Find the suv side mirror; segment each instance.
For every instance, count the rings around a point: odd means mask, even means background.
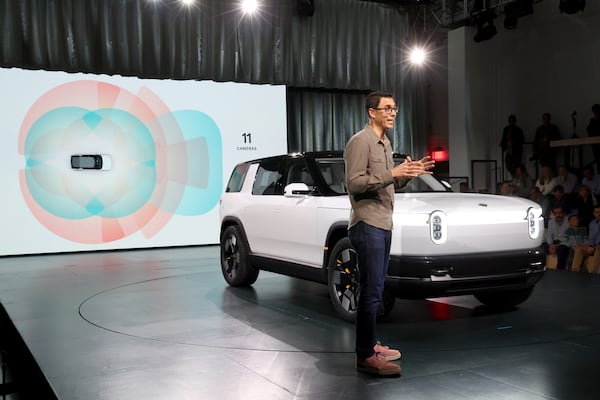
[[[284,187],[284,196],[287,197],[302,197],[311,193],[313,191],[304,183],[291,183]]]

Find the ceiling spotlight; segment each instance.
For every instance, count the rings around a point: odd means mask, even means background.
[[[560,0],[559,4],[559,8],[561,12],[561,13],[574,14],[580,11],[584,10],[586,4],[586,0]]]
[[[422,48],[416,47],[411,51],[410,56],[410,60],[412,64],[417,65],[421,65],[425,62],[426,58],[426,54],[424,50]]]
[[[255,12],[258,8],[258,4],[257,0],[242,0],[241,5],[242,9],[245,14],[251,14]]]

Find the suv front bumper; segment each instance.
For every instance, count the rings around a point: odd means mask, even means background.
[[[520,290],[534,285],[541,279],[545,271],[545,253],[540,246],[539,248],[502,252],[466,254],[442,256],[405,256],[391,255],[386,284],[386,289],[398,298],[422,298],[474,294],[479,292]]]

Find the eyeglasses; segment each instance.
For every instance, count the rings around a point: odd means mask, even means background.
[[[378,108],[373,108],[376,110],[382,110],[386,113],[384,114],[390,114],[393,112],[398,113],[399,109],[398,107],[392,107],[386,106],[388,107]]]

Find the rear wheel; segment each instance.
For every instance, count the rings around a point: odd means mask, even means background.
[[[222,272],[225,279],[230,286],[248,286],[253,284],[257,279],[259,271],[250,264],[249,257],[249,247],[242,235],[239,227],[233,225],[226,228],[221,236],[220,244],[221,262]]]
[[[525,289],[511,291],[480,293],[474,295],[482,303],[491,308],[501,310],[513,308],[527,300],[530,296],[533,290],[533,286]]]
[[[344,320],[352,323],[355,321],[360,291],[360,284],[357,255],[355,250],[352,246],[350,240],[346,237],[337,242],[333,248],[328,264],[328,287],[331,300],[335,311]],[[382,319],[390,313],[395,303],[395,297],[388,292],[384,290],[382,302],[380,304],[377,318]]]

